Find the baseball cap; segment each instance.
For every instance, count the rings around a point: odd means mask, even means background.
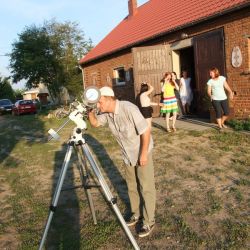
[[[114,97],[114,91],[112,90],[113,89],[107,86],[105,86],[101,88],[100,89],[101,96],[109,96]]]

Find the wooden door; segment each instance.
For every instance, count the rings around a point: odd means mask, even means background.
[[[169,45],[159,45],[155,46],[139,47],[132,49],[133,57],[133,64],[134,84],[135,92],[136,96],[139,93],[141,84],[143,82],[147,82],[151,84],[154,88],[154,90],[150,97],[151,101],[159,103],[160,99],[161,87],[160,82],[163,77],[165,72],[172,71],[172,59]],[[153,117],[159,116],[160,110],[160,106],[153,106],[154,114],[153,112]],[[155,96],[155,94],[159,94]]]
[[[210,102],[206,93],[207,89],[207,84],[206,84],[209,79],[209,68],[215,67],[219,69],[221,75],[225,75],[225,63],[224,40],[224,36],[223,29],[218,29],[213,31],[205,33],[201,35],[194,37],[194,47],[195,67],[196,77],[197,99],[197,109],[200,114],[209,113]]]

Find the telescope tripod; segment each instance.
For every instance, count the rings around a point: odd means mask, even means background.
[[[93,187],[101,187],[105,196],[107,200],[111,205],[125,232],[135,250],[140,249],[132,234],[127,225],[120,211],[117,206],[117,200],[112,194],[97,164],[94,159],[88,146],[83,137],[81,129],[75,127],[73,134],[68,142],[68,146],[57,185],[50,208],[50,210],[47,221],[41,241],[39,246],[39,250],[42,250],[46,239],[53,216],[57,206],[60,194],[62,190],[62,186],[68,169],[71,156],[74,148],[76,151],[79,163],[79,168],[80,176],[82,184],[83,185],[79,186],[84,188],[88,201],[94,223],[97,224],[97,221],[93,202],[90,190]],[[89,185],[89,174],[87,170],[87,162],[88,162],[97,180],[99,185]],[[78,188],[77,186],[73,188]]]

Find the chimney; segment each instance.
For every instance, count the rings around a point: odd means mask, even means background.
[[[130,17],[134,16],[137,12],[137,0],[128,0],[128,4],[129,16]]]

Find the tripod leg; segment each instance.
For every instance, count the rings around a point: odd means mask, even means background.
[[[62,187],[68,167],[72,152],[73,148],[74,147],[70,145],[67,150],[62,167],[62,169],[60,175],[59,180],[57,184],[56,190],[53,197],[52,203],[50,207],[50,212],[47,221],[45,229],[39,246],[39,250],[41,250],[42,249],[46,239],[48,232],[52,219],[54,213],[56,209]]]
[[[120,211],[117,206],[116,202],[116,198],[113,197],[111,192],[100,170],[91,153],[87,144],[86,143],[82,145],[82,149],[84,154],[88,160],[92,169],[96,176],[104,192],[105,196],[112,206],[114,211],[116,214],[122,226],[130,241],[134,248],[134,249],[138,250],[140,249],[130,230],[127,225]]]
[[[79,169],[81,181],[84,188],[85,192],[87,196],[88,201],[92,216],[95,226],[97,223],[96,214],[95,212],[94,205],[91,193],[89,188],[87,187],[88,183],[88,178],[87,169],[86,167],[87,163],[85,159],[83,159],[84,155],[81,155],[77,147],[79,147],[80,146],[76,146],[76,150],[78,158],[79,164]]]

